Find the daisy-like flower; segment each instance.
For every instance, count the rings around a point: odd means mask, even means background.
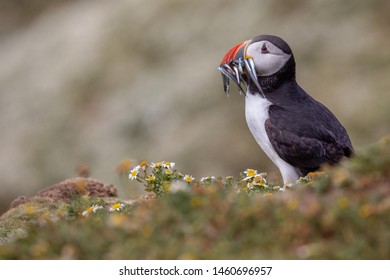
[[[248,188],[246,189],[252,190],[254,185],[253,184],[252,182],[248,182],[246,187]]]
[[[156,168],[160,168],[163,164],[163,162],[157,162],[155,163],[151,163],[151,165],[150,165],[153,169]]]
[[[170,169],[166,169],[165,172],[166,175],[172,175],[173,171]]]
[[[95,213],[98,209],[102,209],[104,207],[100,205],[92,205],[92,206],[88,208],[84,211],[83,210],[82,215],[86,217],[87,216],[90,214]]]
[[[93,212],[95,212],[99,209],[103,209],[103,206],[99,205],[94,205],[93,208]]]
[[[201,183],[211,183],[216,181],[216,177],[214,176],[209,177],[211,176],[205,176],[207,177],[202,177],[200,180]]]
[[[202,177],[200,180],[201,183],[203,183],[207,182],[211,180],[211,177],[209,176],[205,176],[207,177]]]
[[[163,161],[162,164],[163,167],[168,169],[172,169],[175,165],[175,163],[173,162]]]
[[[267,182],[265,178],[263,177],[264,175],[264,173],[260,173],[262,174],[256,174],[253,178],[253,185],[259,186],[263,186],[267,184]]]
[[[151,175],[145,180],[149,182],[154,182],[156,179],[157,178],[153,175]]]
[[[110,212],[117,211],[119,211],[123,209],[124,205],[125,204],[119,203],[115,203],[117,204],[112,205],[109,209]]]
[[[139,165],[140,169],[144,171],[146,170],[146,169],[149,165],[149,163],[145,161],[142,161]]]
[[[138,178],[137,177],[139,173],[140,166],[137,166],[131,170],[129,175],[129,179],[133,180]]]
[[[245,181],[249,179],[251,179],[257,175],[257,170],[252,169],[248,169],[244,171],[244,172],[247,177],[246,177],[242,180]]]
[[[191,183],[194,179],[195,178],[190,175],[185,175],[183,178],[184,181],[188,183]]]

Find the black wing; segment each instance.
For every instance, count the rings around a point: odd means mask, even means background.
[[[344,128],[337,119],[326,107],[309,96],[305,92],[300,92],[300,98],[296,103],[283,104],[283,106],[271,105],[269,109],[269,118],[265,124],[265,128],[271,143],[273,147],[282,159],[300,170],[304,174],[318,169],[323,163],[335,164],[344,156],[349,157],[354,153],[353,148],[348,135]]]

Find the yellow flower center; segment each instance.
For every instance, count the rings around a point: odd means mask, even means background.
[[[154,175],[150,175],[146,180],[150,182],[151,182],[155,181],[156,177]]]
[[[258,175],[259,176],[255,176],[254,181],[255,183],[260,184],[264,184],[265,182],[263,178],[262,177]]]
[[[113,209],[117,209],[121,207],[121,204],[119,203],[117,203],[113,205],[112,208]]]
[[[256,171],[252,169],[247,169],[247,171],[246,172],[248,177],[252,177],[256,175]]]
[[[185,176],[184,178],[184,182],[185,181],[188,183],[192,182],[193,178],[190,176]]]

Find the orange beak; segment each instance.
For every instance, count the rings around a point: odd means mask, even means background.
[[[223,66],[221,65],[229,64],[231,61],[239,59],[240,57],[244,59],[247,46],[249,45],[251,40],[247,40],[238,44],[229,50],[224,56],[222,60],[220,65]]]

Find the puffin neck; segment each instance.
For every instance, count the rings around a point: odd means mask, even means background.
[[[275,91],[278,88],[286,81],[295,80],[295,61],[293,56],[291,56],[291,57],[283,67],[279,71],[274,74],[267,76],[259,76],[257,77],[260,85],[263,91],[263,92],[267,93]]]

